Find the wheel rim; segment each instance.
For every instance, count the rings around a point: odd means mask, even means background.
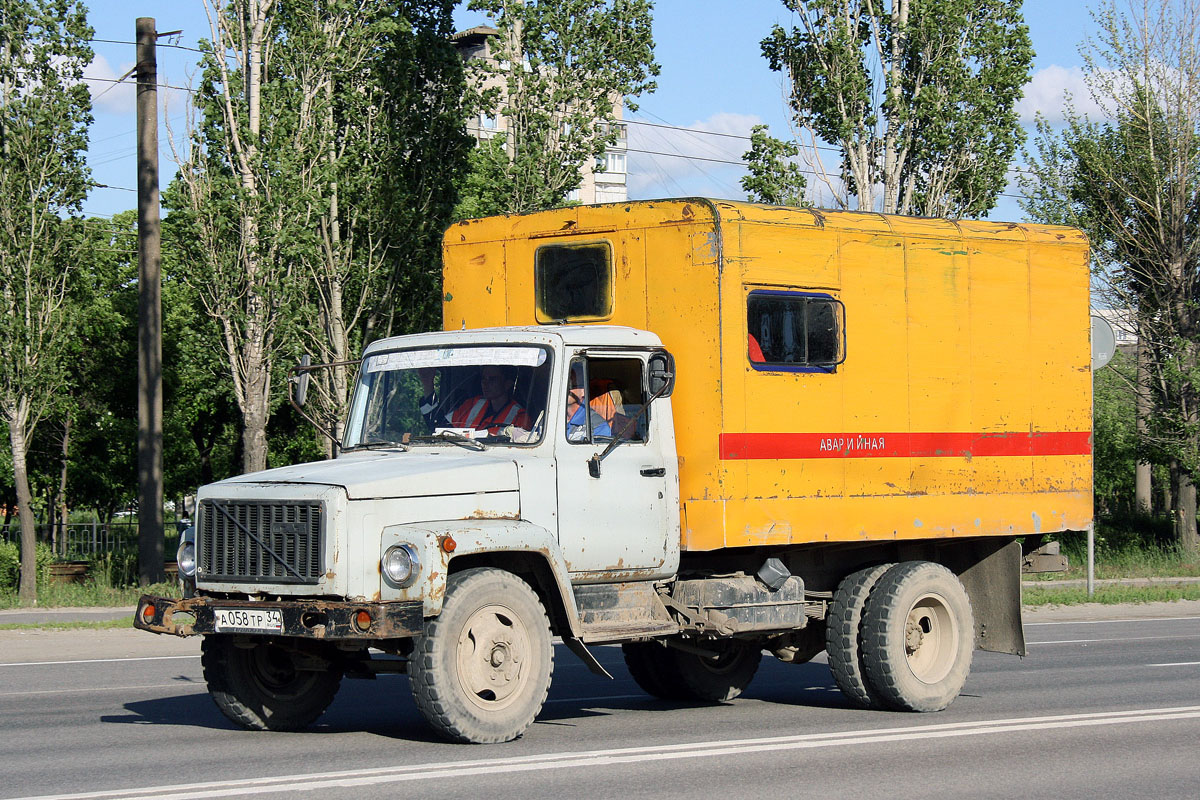
[[[904,650],[908,665],[915,677],[925,683],[934,684],[946,677],[952,669],[957,658],[961,633],[945,598],[935,594],[925,594],[914,603],[908,614],[904,631]]]
[[[528,667],[532,649],[528,630],[518,615],[504,605],[492,604],[483,607],[474,612],[467,621],[458,640],[457,656],[458,676],[466,697],[479,708],[488,711],[497,711],[515,703],[531,680]]]
[[[262,692],[272,697],[282,699],[290,699],[298,697],[305,693],[315,677],[315,673],[298,670],[291,654],[280,648],[272,646],[258,646],[249,651],[249,674]]]

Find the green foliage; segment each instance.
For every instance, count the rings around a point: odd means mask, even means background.
[[[1159,602],[1172,602],[1182,600],[1200,600],[1200,584],[1179,584],[1173,585],[1128,586],[1124,585],[1107,585],[1096,587],[1094,596],[1088,596],[1085,587],[1050,588],[1036,587],[1024,589],[1021,602],[1027,606],[1060,605],[1076,605],[1086,603],[1095,603],[1107,605]]]
[[[1130,357],[1118,352],[1109,366],[1093,373],[1093,428],[1094,490],[1098,513],[1109,515],[1117,513],[1130,514],[1135,509],[1134,484],[1137,459],[1136,404],[1133,386],[1136,366]]]
[[[503,212],[520,213],[563,205],[567,195],[581,184],[581,168],[602,158],[618,137],[614,104],[623,101],[634,111],[637,96],[654,90],[659,67],[654,60],[650,0],[526,0],[517,4],[504,0],[470,0],[469,9],[486,12],[494,21],[499,34],[489,40],[490,59],[472,59],[480,107],[500,113],[507,122],[507,132],[500,135],[505,152],[493,147],[472,163],[481,171],[475,182],[485,184],[470,214],[499,207]]]
[[[0,592],[16,591],[20,581],[20,547],[15,543],[0,541]],[[56,559],[53,552],[48,544],[40,542],[36,544],[35,557],[36,571],[38,584],[43,587],[48,583],[50,566]]]
[[[16,494],[23,524],[22,539],[26,547],[21,596],[27,603],[34,599],[35,572],[28,560],[33,540],[33,513],[27,467],[28,449],[39,422],[61,404],[71,338],[79,313],[72,296],[83,235],[75,215],[90,185],[85,159],[91,99],[81,74],[92,58],[85,6],[72,0],[2,0],[0,28],[0,248],[0,418],[8,428]]]
[[[798,122],[823,140],[842,147],[842,179],[861,209],[929,216],[969,217],[987,214],[1006,184],[1005,172],[1024,135],[1014,108],[1027,81],[1033,53],[1017,0],[894,0],[875,4],[852,0],[782,0],[800,24],[789,31],[777,25],[761,45],[772,69],[786,72],[791,80],[791,103]],[[883,188],[882,202],[876,202],[877,185]]]
[[[467,84],[462,60],[450,37],[454,32],[452,0],[407,0],[396,3],[397,14],[381,18],[396,23],[383,29],[379,58],[373,63],[373,80],[377,82],[383,118],[380,127],[379,157],[383,178],[375,183],[377,211],[383,224],[380,232],[386,244],[384,264],[370,292],[368,312],[360,322],[357,338],[360,347],[379,337],[432,330],[441,326],[441,243],[443,233],[454,219],[460,188],[467,171],[473,141],[465,132]]]
[[[1107,305],[1128,310],[1138,331],[1144,378],[1139,384],[1149,413],[1145,415],[1146,432],[1138,443],[1140,457],[1170,469],[1179,542],[1186,549],[1200,550],[1195,517],[1196,477],[1200,472],[1200,319],[1195,302],[1200,293],[1200,218],[1195,214],[1200,193],[1200,44],[1194,36],[1194,21],[1200,4],[1165,4],[1125,18],[1108,2],[1097,14],[1100,33],[1085,52],[1087,85],[1094,101],[1103,108],[1108,121],[1094,122],[1069,110],[1062,131],[1039,119],[1035,154],[1027,156],[1031,174],[1022,181],[1026,210],[1034,219],[1077,226],[1087,233],[1092,247],[1093,267]]]
[[[791,160],[799,155],[799,147],[793,142],[782,141],[769,136],[767,125],[755,125],[751,133],[751,149],[742,157],[747,163],[749,174],[741,179],[741,185],[753,202],[790,206],[803,206],[807,204],[805,198],[806,180],[797,164]]]
[[[0,540],[0,592],[15,591],[18,584],[20,563],[20,550],[16,544]]]

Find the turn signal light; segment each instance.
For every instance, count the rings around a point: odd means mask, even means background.
[[[445,553],[453,553],[457,545],[452,536],[447,535],[442,539],[441,546]]]
[[[142,610],[142,617],[145,623],[149,623],[153,620],[156,610],[153,604],[146,604]]]
[[[356,628],[360,631],[364,632],[370,629],[372,621],[371,617],[368,611],[364,610],[358,610],[354,617],[354,623]]]

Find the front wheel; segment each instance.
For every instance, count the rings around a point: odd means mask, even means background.
[[[257,643],[240,647],[229,636],[205,636],[201,644],[203,674],[214,702],[226,717],[245,728],[253,730],[294,731],[306,727],[317,719],[331,703],[338,690],[342,676],[342,668],[335,658],[326,658],[324,653],[295,651],[272,643]]]
[[[449,576],[441,615],[426,621],[424,631],[416,641],[409,667],[414,701],[425,718],[445,738],[464,743],[495,743],[516,739],[531,725],[547,697],[553,666],[552,639],[544,607],[529,585],[512,573],[490,568],[472,568]]]
[[[870,683],[887,704],[894,709],[926,712],[943,710],[957,697],[969,673],[974,647],[974,621],[969,599],[958,577],[944,566],[932,562],[914,561],[897,564],[882,577],[868,599],[862,621],[863,662]]]

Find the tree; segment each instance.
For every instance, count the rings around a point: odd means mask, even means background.
[[[467,198],[473,213],[519,213],[557,206],[581,183],[581,168],[600,160],[619,137],[614,106],[623,101],[632,111],[637,108],[634,98],[654,89],[659,68],[653,59],[650,0],[472,0],[469,8],[487,13],[499,32],[489,41],[490,58],[470,60],[482,109],[499,112],[508,124],[502,144],[481,148],[472,160],[477,171],[494,177],[475,198]]]
[[[805,193],[807,182],[798,165],[791,160],[799,155],[799,147],[793,142],[782,141],[769,136],[767,125],[755,125],[751,132],[751,149],[742,157],[747,163],[749,174],[741,179],[741,185],[753,202],[778,205],[802,206],[806,204]]]
[[[1143,439],[1148,459],[1168,466],[1172,480],[1173,515],[1178,543],[1188,553],[1200,551],[1196,519],[1196,476],[1200,466],[1200,260],[1200,46],[1200,1],[1186,0],[1165,4],[1147,1],[1137,5],[1129,16],[1118,14],[1110,2],[1097,11],[1098,37],[1084,46],[1085,76],[1090,94],[1107,119],[1096,123],[1069,110],[1063,131],[1057,134],[1045,119],[1040,120],[1035,155],[1028,158],[1032,174],[1024,183],[1026,211],[1042,220],[1076,225],[1088,233],[1092,246],[1094,270],[1109,306],[1131,310],[1135,317],[1146,377],[1137,381],[1142,398],[1152,409]]]
[[[410,278],[436,273],[439,237],[449,222],[469,141],[462,128],[463,67],[449,40],[453,4],[447,0],[233,0],[210,9],[213,43],[204,57],[199,99],[201,122],[176,184],[166,193],[176,269],[217,325],[243,427],[243,469],[248,472],[268,466],[267,424],[283,393],[278,391],[283,364],[304,350],[324,361],[345,362],[372,337],[430,323],[438,285]],[[320,414],[338,423],[345,413],[351,370],[344,366],[318,376],[312,394]]]
[[[291,190],[300,176],[294,158],[304,109],[277,100],[279,94],[289,98],[291,89],[272,72],[271,50],[277,38],[278,0],[234,0],[213,6],[206,3],[212,40],[202,43],[202,78],[196,100],[202,117],[188,157],[180,165],[176,190],[164,196],[168,205],[190,231],[193,246],[178,255],[182,278],[191,282],[207,313],[217,321],[236,401],[242,416],[243,468],[247,473],[267,467],[267,426],[272,408],[272,381],[276,363],[286,348],[284,327],[301,299],[296,262],[283,249],[290,244],[289,235],[307,222]]]
[[[812,137],[841,147],[840,181],[825,173],[821,176],[841,206],[848,206],[852,195],[859,209],[905,214],[958,217],[986,215],[1006,183],[1005,172],[1024,136],[1014,109],[1028,78],[1033,49],[1016,0],[891,0],[890,5],[884,0],[784,0],[784,5],[797,14],[800,24],[789,32],[777,25],[761,45],[773,70],[785,72],[791,81],[790,101],[797,121]]]
[[[304,111],[298,141],[300,186],[311,221],[307,233],[294,236],[293,259],[303,265],[314,324],[297,325],[303,346],[321,361],[344,364],[372,337],[427,329],[438,322],[441,235],[449,224],[471,141],[464,131],[464,82],[462,62],[451,40],[453,3],[447,0],[330,0],[316,4],[291,0],[282,4],[279,24],[284,36],[275,53],[276,66],[294,97],[289,101]],[[344,365],[316,373],[310,398],[338,436],[349,398],[351,367]]]
[[[87,43],[92,35],[83,5],[72,0],[0,0],[0,158],[0,318],[0,416],[7,423],[20,516],[22,551],[20,594],[22,602],[36,602],[35,531],[26,460],[29,443],[36,427],[56,399],[65,378],[64,350],[73,330],[70,287],[75,250],[81,238],[77,221],[68,216],[77,212],[89,186],[84,156],[90,113],[90,94],[80,78],[93,53]]]

